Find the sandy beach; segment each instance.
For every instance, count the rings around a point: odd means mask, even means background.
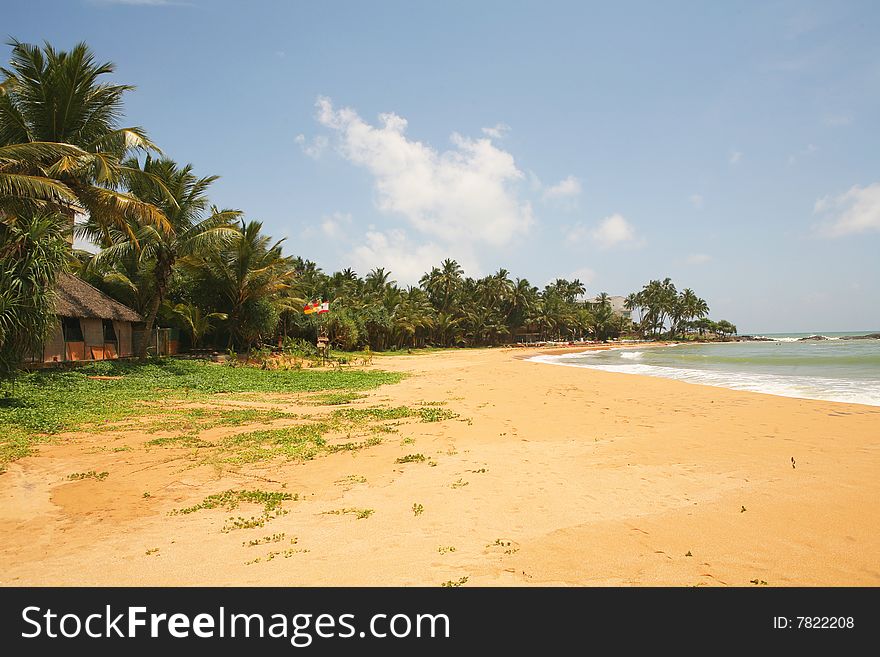
[[[488,349],[376,358],[373,367],[412,373],[405,381],[366,393],[354,406],[439,404],[459,417],[431,423],[405,422],[380,444],[353,452],[342,451],[305,462],[277,462],[223,469],[198,464],[189,448],[139,449],[152,435],[131,431],[69,435],[12,464],[0,478],[0,585],[438,585],[451,581],[470,586],[520,585],[701,586],[880,586],[880,408],[769,396],[662,379],[548,365],[521,359],[532,350]],[[254,509],[210,509],[184,515],[169,514],[226,489],[287,490],[300,498],[283,504],[286,513],[257,528],[222,532],[229,516],[251,515]],[[327,411],[280,395],[248,401],[254,406],[317,413]],[[108,471],[106,479],[68,480],[69,472]],[[418,452],[427,460],[398,464],[398,459]],[[373,510],[361,519],[345,509]]]

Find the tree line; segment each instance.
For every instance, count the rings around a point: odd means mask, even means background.
[[[707,320],[708,306],[689,289],[679,293],[670,280],[653,281],[626,299],[626,309],[639,314],[636,323],[612,310],[607,293],[588,302],[583,282],[561,278],[540,288],[504,269],[480,278],[468,277],[458,263],[448,258],[424,274],[416,286],[400,286],[384,268],[375,268],[362,278],[350,269],[325,274],[314,262],[283,253],[284,242],[265,234],[261,222],[247,219],[239,209],[218,207],[210,202],[210,188],[218,176],[198,176],[190,164],[180,164],[164,154],[141,127],[121,127],[124,97],[134,87],[107,82],[114,64],[99,62],[85,43],[66,51],[13,41],[11,59],[0,81],[0,371],[10,371],[26,354],[38,352],[54,322],[52,288],[58,272],[70,271],[142,314],[147,332],[157,325],[180,327],[191,346],[241,349],[286,338],[312,340],[322,332],[340,349],[495,345],[515,341],[596,339],[605,340],[627,334],[656,338],[692,333],[726,335],[736,332],[732,324]],[[304,315],[303,303],[318,298],[331,301],[331,313]],[[97,247],[96,253],[72,249],[73,237],[85,238]]]

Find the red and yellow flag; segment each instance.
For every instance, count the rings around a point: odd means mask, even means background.
[[[305,305],[303,310],[304,314],[314,314],[312,313],[320,314],[324,313],[329,312],[329,301],[313,301]]]

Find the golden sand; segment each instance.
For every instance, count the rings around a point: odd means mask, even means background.
[[[377,446],[299,463],[262,464],[235,472],[194,464],[187,449],[112,451],[113,445],[139,445],[154,435],[74,436],[15,463],[0,478],[0,584],[9,585],[434,585],[466,578],[466,585],[750,585],[880,585],[880,408],[778,397],[689,384],[670,380],[540,364],[516,358],[532,351],[498,349],[455,351],[375,359],[376,367],[413,373],[405,382],[370,392],[358,405],[396,405],[443,401],[460,418],[433,423],[407,423]],[[283,506],[290,511],[260,528],[221,532],[227,517],[252,512],[213,510],[175,516],[168,513],[230,488],[283,489],[304,496]],[[68,481],[70,472],[110,472],[105,480]],[[418,452],[434,461],[398,464],[396,458]],[[368,518],[326,512],[342,509],[373,509]],[[283,533],[283,540],[251,547],[247,541]]]

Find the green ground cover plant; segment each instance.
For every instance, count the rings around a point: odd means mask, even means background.
[[[45,370],[22,374],[16,377],[16,396],[0,400],[0,473],[8,462],[28,455],[34,445],[51,439],[52,435],[64,432],[99,428],[140,417],[156,416],[158,407],[167,416],[148,426],[148,430],[191,430],[259,422],[293,416],[279,411],[246,409],[173,409],[173,402],[208,403],[216,396],[227,393],[334,393],[347,395],[400,381],[406,375],[372,370],[262,370],[248,367],[234,368],[223,367],[206,360],[154,359],[146,362],[122,361],[100,361],[69,370]]]

